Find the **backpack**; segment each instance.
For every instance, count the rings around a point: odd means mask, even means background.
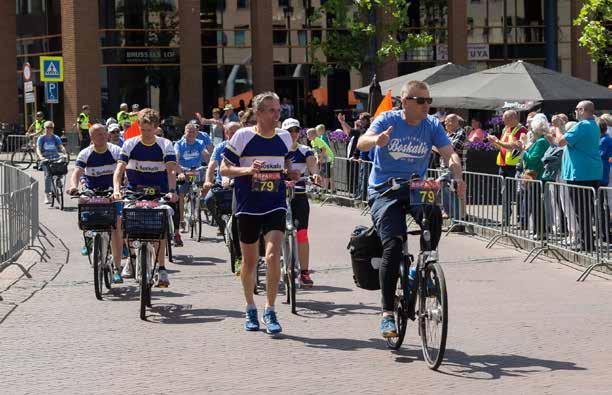
[[[368,228],[364,226],[356,226],[352,233],[347,248],[350,253],[353,272],[353,278],[357,287],[368,290],[376,290],[380,289],[379,272],[380,263],[382,259],[383,246],[374,226]]]

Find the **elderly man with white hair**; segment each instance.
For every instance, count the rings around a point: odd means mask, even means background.
[[[562,178],[570,185],[598,188],[603,170],[599,151],[600,135],[600,129],[596,122],[594,115],[595,110],[594,105],[591,101],[581,101],[576,106],[575,113],[578,123],[564,134],[557,133],[556,139],[559,146],[566,148],[562,161]],[[592,251],[594,247],[593,243],[592,224],[593,202],[594,196],[583,189],[571,188],[570,196],[576,210],[576,215],[580,223],[580,230],[582,234],[582,250]]]

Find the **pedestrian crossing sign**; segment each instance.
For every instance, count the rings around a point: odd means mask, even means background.
[[[40,80],[44,82],[63,82],[63,58],[56,56],[40,56]]]

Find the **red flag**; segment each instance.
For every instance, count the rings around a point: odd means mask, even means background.
[[[123,136],[124,140],[127,140],[133,137],[135,137],[141,135],[141,131],[139,127],[138,121],[137,120],[132,123],[130,127],[125,131]]]
[[[393,106],[392,93],[391,89],[389,89],[386,94],[385,96],[379,105],[374,115],[374,119],[375,118],[383,112],[392,110]]]

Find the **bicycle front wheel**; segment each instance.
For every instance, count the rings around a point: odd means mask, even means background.
[[[24,170],[28,169],[34,162],[34,158],[32,152],[28,151],[16,151],[12,153],[10,160],[11,165],[19,169]]]
[[[56,180],[56,192],[58,203],[60,210],[64,210],[64,197],[63,182],[62,177],[58,177]]]
[[[146,243],[143,243],[140,247],[138,251],[137,260],[137,267],[139,271],[140,283],[140,316],[141,320],[146,320],[146,307],[150,305],[151,291],[151,286],[149,276],[148,267],[149,263],[148,248]]]
[[[98,300],[102,300],[102,290],[104,279],[104,274],[105,262],[106,258],[103,249],[105,248],[102,244],[102,238],[100,234],[96,234],[94,237],[93,264],[94,283],[94,287],[95,295]]]
[[[441,266],[437,263],[430,263],[425,270],[425,275],[419,290],[419,332],[422,342],[422,350],[424,358],[430,369],[435,370],[439,367],[443,359],[446,345],[448,326],[448,302],[447,291],[444,274]]]

